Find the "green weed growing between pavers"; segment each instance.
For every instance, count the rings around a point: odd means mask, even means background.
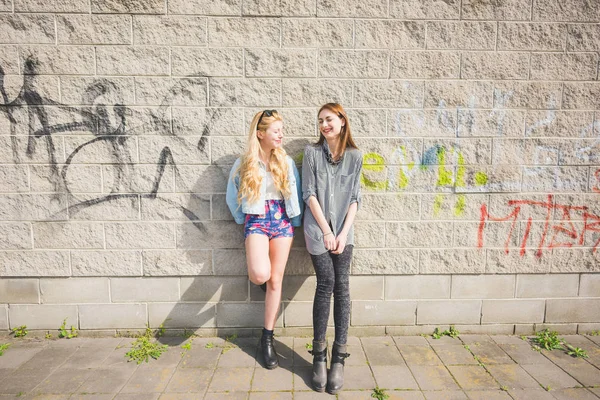
[[[580,358],[589,358],[589,357],[584,349],[567,344],[567,354],[573,357]]]
[[[27,327],[26,325],[21,325],[23,326],[16,327],[11,330],[11,331],[15,338],[16,337],[24,337],[28,334]]]
[[[145,333],[137,338],[132,344],[131,350],[125,354],[129,361],[136,361],[138,365],[144,362],[149,362],[149,358],[157,359],[165,352],[168,350],[168,345],[160,345],[160,344],[151,342],[153,335],[153,331],[147,327]]]
[[[555,350],[562,350],[572,357],[581,358],[589,358],[585,350],[581,348],[573,346],[567,343],[563,338],[559,337],[557,331],[551,331],[547,328],[542,331],[538,332],[532,340],[535,344],[532,346],[534,350],[539,351],[543,349],[550,351]]]
[[[375,387],[373,390],[372,394],[371,392],[371,397],[376,399],[379,400],[385,400],[389,398],[389,396],[385,391],[385,389],[382,389],[378,387]]]
[[[565,339],[560,338],[557,332],[546,329],[542,331],[537,333],[536,336],[531,340],[536,344],[542,348],[548,350],[552,350],[557,349],[564,350],[563,344]]]
[[[10,343],[3,343],[5,344],[0,344],[0,355],[1,357],[4,353],[4,351],[8,349],[11,345]]]
[[[68,318],[65,318],[62,324],[59,329],[59,333],[58,337],[61,338],[71,339],[77,337],[78,335],[77,329],[72,325],[69,331],[66,327],[66,322]]]
[[[234,348],[238,347],[237,346],[235,342],[237,340],[238,336],[238,335],[234,333],[233,335],[227,336],[225,340],[225,344],[222,347],[222,354],[223,354]]]
[[[454,325],[451,325],[449,329],[442,332],[439,331],[439,328],[435,328],[435,329],[432,335],[431,335],[433,339],[439,339],[444,336],[448,336],[452,338],[457,338],[459,334],[459,332],[455,327]]]
[[[192,342],[189,342],[182,345],[181,346],[182,350],[183,348],[183,352],[181,354],[183,357],[189,349],[190,351],[192,347]]]

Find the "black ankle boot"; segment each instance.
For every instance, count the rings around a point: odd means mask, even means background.
[[[312,379],[312,386],[314,390],[318,392],[322,392],[325,390],[327,382],[327,341],[317,341],[313,340],[313,348],[310,352],[313,356]]]
[[[342,345],[334,342],[332,350],[332,354],[330,370],[328,375],[327,384],[327,392],[331,394],[336,394],[342,389],[344,382],[344,371],[345,359],[351,355],[346,353],[347,347],[346,343]]]
[[[278,367],[278,357],[274,345],[274,339],[272,334],[265,333],[263,329],[263,333],[261,339],[261,346],[263,358],[267,369],[273,369]]]

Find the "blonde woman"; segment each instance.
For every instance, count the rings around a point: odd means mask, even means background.
[[[245,245],[249,280],[266,290],[265,305],[264,326],[261,339],[261,346],[266,368],[271,369],[278,367],[278,358],[273,342],[273,331],[281,299],[282,281],[293,238],[294,228],[301,225],[302,203],[300,199],[302,188],[300,178],[295,164],[282,147],[283,131],[283,119],[276,110],[265,110],[256,114],[251,122],[246,151],[233,165],[228,181],[226,201],[236,222],[245,225]]]

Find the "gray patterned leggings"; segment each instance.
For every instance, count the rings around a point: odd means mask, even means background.
[[[311,255],[311,256],[317,279],[317,284],[313,306],[313,319],[314,339],[318,341],[324,341],[326,336],[327,324],[330,312],[330,303],[331,295],[334,294],[334,309],[335,341],[339,344],[346,344],[347,340],[350,312],[349,275],[350,264],[352,259],[353,245],[347,245],[341,254],[334,254],[327,252],[320,255]]]

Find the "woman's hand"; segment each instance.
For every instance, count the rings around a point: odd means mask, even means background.
[[[325,234],[324,233],[323,239],[325,247],[326,250],[331,251],[336,249],[337,247],[337,243],[336,238],[332,232],[331,231]]]
[[[342,231],[337,237],[336,240],[336,246],[334,250],[331,252],[334,254],[339,254],[343,253],[344,250],[346,245],[347,237],[347,233],[346,233]]]

